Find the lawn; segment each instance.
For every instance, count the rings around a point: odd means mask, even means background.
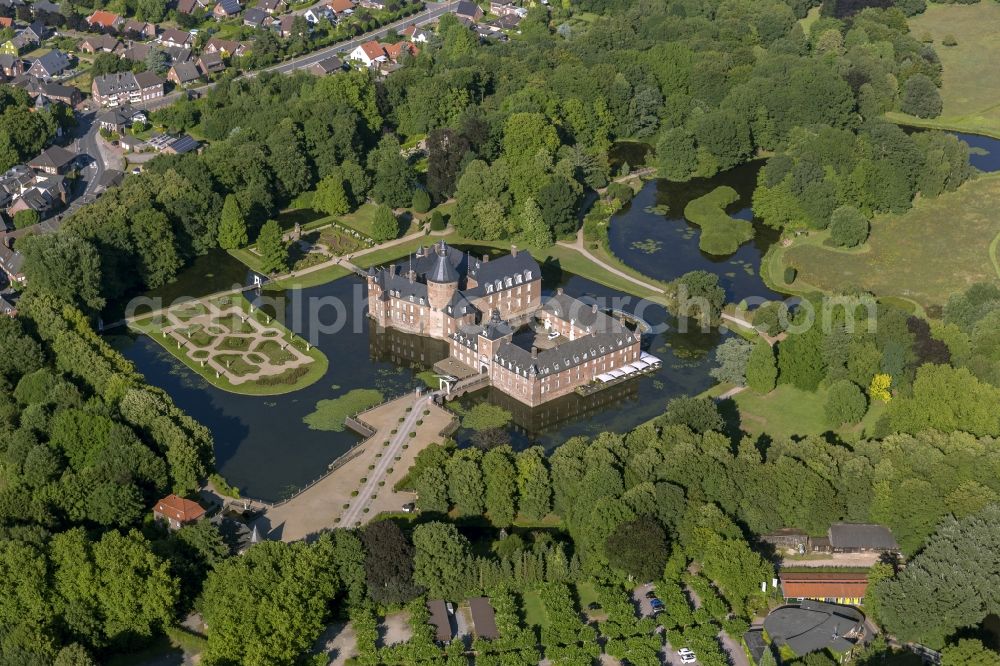
[[[692,200],[685,206],[684,217],[701,228],[699,248],[706,253],[718,256],[725,256],[736,252],[741,244],[752,239],[754,235],[753,225],[746,220],[732,218],[726,214],[725,209],[740,198],[732,187],[722,186],[701,197]]]
[[[766,395],[760,395],[750,390],[746,390],[732,397],[739,409],[741,420],[741,429],[753,435],[767,434],[775,438],[789,438],[795,436],[817,435],[833,430],[826,422],[824,411],[827,391],[822,388],[816,392],[808,392],[784,383]],[[879,417],[884,413],[885,405],[880,402],[873,402],[861,423],[836,429],[839,434],[847,436],[857,436],[871,433]]]
[[[372,203],[366,203],[350,214],[339,216],[338,219],[341,223],[358,231],[371,238],[375,212],[377,208],[376,204]]]
[[[1000,218],[996,213],[1000,205],[1000,175],[988,175],[967,183],[958,190],[933,199],[918,200],[913,209],[901,215],[883,215],[873,220],[871,238],[861,251],[847,252],[839,251],[808,241],[796,243],[772,257],[767,268],[771,278],[780,274],[774,262],[794,266],[799,272],[794,287],[800,291],[804,283],[826,291],[841,291],[849,287],[860,287],[883,297],[896,297],[911,300],[924,307],[944,304],[950,295],[978,282],[997,281],[999,272],[996,255]]]
[[[384,397],[381,392],[373,389],[354,389],[334,399],[321,400],[317,403],[314,411],[303,418],[303,420],[311,430],[333,431],[342,432],[345,427],[345,419],[377,405],[384,401]]]
[[[525,623],[529,626],[535,626],[542,627],[546,626],[548,620],[539,593],[535,590],[527,590],[522,595],[522,603]]]
[[[1000,78],[996,74],[996,64],[1000,57],[1000,41],[997,37],[997,27],[1000,23],[1000,4],[986,1],[971,5],[929,3],[924,13],[909,19],[911,33],[919,39],[927,32],[933,37],[933,45],[943,65],[943,84],[941,89],[944,106],[941,116],[935,119],[921,120],[899,113],[889,114],[892,120],[922,125],[947,128],[989,135],[1000,138]],[[941,42],[946,35],[953,35],[957,41],[957,46],[944,46]]]

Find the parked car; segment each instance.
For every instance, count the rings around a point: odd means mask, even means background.
[[[650,590],[645,594],[645,598],[650,599],[652,599],[656,598],[656,594],[655,590]]]
[[[695,653],[688,648],[681,648],[677,653],[680,659],[683,664],[694,664],[697,660]]]
[[[556,331],[550,331],[547,336],[548,341],[549,340],[553,340],[559,337],[560,334]]]
[[[403,512],[407,513],[411,513],[415,511],[415,504],[411,502],[412,503],[407,503],[402,506],[402,508]]]
[[[660,600],[657,598],[652,598],[650,601],[651,606],[655,609],[660,608],[664,608],[664,603]]]

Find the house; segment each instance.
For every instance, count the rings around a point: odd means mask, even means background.
[[[782,595],[786,601],[812,599],[832,603],[855,605],[861,604],[867,589],[868,581],[866,572],[833,572],[816,570],[805,572],[779,572]]]
[[[72,164],[76,158],[76,155],[65,149],[58,146],[51,146],[27,163],[31,169],[49,174],[56,175],[65,173]]]
[[[200,79],[202,75],[195,63],[187,62],[173,64],[168,72],[167,79],[179,86],[182,86]]]
[[[326,6],[337,15],[345,14],[350,15],[353,11],[355,6],[353,0],[331,0]]]
[[[187,48],[191,48],[193,39],[191,34],[182,30],[169,28],[164,30],[158,39],[159,43],[166,47]]]
[[[490,3],[490,13],[498,17],[511,16],[511,15],[518,16],[522,18],[527,15],[527,9],[514,4],[508,0],[492,0]]]
[[[403,41],[392,44],[387,44],[383,47],[388,59],[394,63],[399,63],[406,52],[415,57],[419,53],[419,49],[411,43]]]
[[[0,314],[10,317],[16,317],[18,312],[15,304],[12,299],[10,294],[0,294]]]
[[[39,44],[38,40],[32,33],[22,30],[11,39],[4,43],[0,49],[0,53],[4,53],[12,55],[18,55],[21,51],[33,48]]]
[[[0,71],[4,75],[12,78],[21,75],[24,71],[24,62],[16,55],[4,54],[0,54]]]
[[[23,284],[26,278],[23,272],[24,259],[23,255],[14,248],[14,238],[8,235],[4,234],[0,236],[0,269],[7,277],[10,282],[16,284]]]
[[[92,86],[92,95],[95,101],[104,106],[116,106],[128,103],[134,104],[163,96],[164,90],[164,80],[152,72],[147,71],[136,74],[127,72],[103,75],[93,79]]]
[[[289,38],[296,35],[295,27],[294,27],[297,16],[289,13],[288,15],[282,16],[278,23],[278,33],[283,38]],[[308,29],[308,21],[307,24]]]
[[[206,44],[202,51],[203,54],[219,53],[222,57],[228,57],[233,56],[240,57],[244,55],[247,49],[245,45],[237,41],[220,39],[213,37]]]
[[[197,66],[201,73],[206,76],[224,71],[226,66],[223,60],[220,52],[214,52],[212,53],[203,53],[201,57],[197,60]]]
[[[185,62],[191,59],[192,49],[188,47],[166,46],[161,49],[168,57],[169,63]]]
[[[43,12],[49,14],[61,15],[62,11],[58,4],[53,3],[46,0],[39,0],[32,3],[31,7],[33,14],[37,16],[40,12]]]
[[[523,17],[517,14],[509,14],[499,17],[490,24],[498,30],[506,31],[509,30],[516,30],[523,20]]]
[[[133,135],[122,135],[119,140],[119,144],[124,151],[130,153],[134,153],[142,150],[147,146],[146,141]]]
[[[776,552],[789,551],[794,551],[800,553],[804,553],[808,550],[809,542],[809,536],[805,531],[795,528],[781,528],[770,533],[761,535],[760,540],[773,546]]]
[[[469,0],[460,0],[454,8],[453,13],[460,19],[465,19],[472,22],[476,22],[482,18],[484,14],[483,11],[479,5]]]
[[[487,640],[496,640],[500,638],[495,616],[495,612],[487,597],[477,597],[469,599],[470,610],[471,612],[474,630],[476,637]]]
[[[96,119],[101,129],[122,134],[127,127],[137,120],[145,120],[145,114],[136,110],[128,104],[111,108],[99,113]]]
[[[120,57],[135,62],[145,62],[145,61],[153,47],[150,43],[133,43],[123,50]]]
[[[22,34],[28,35],[36,42],[40,43],[49,37],[52,31],[42,21],[35,21],[22,30]]]
[[[178,0],[177,7],[177,12],[184,14],[191,15],[200,10],[207,10],[209,4],[207,0]]]
[[[258,29],[267,27],[273,23],[273,18],[268,14],[262,10],[257,8],[249,8],[244,12],[243,19],[243,25]],[[312,11],[308,9],[307,15]]]
[[[17,41],[17,35],[13,38],[8,40],[2,44],[0,44],[0,55],[9,55],[15,57],[19,55],[21,47],[19,42]]]
[[[430,615],[429,624],[433,626],[435,630],[435,640],[439,643],[448,643],[452,640],[453,634],[450,614],[444,601],[440,599],[432,599],[425,602]]]
[[[333,23],[337,23],[336,14],[331,10],[329,6],[316,6],[307,10],[303,15],[307,22],[313,25],[318,24],[323,18]]]
[[[58,49],[53,50],[35,59],[27,70],[27,73],[38,78],[46,80],[53,78],[62,73],[69,68],[70,62],[68,56]]]
[[[430,34],[414,25],[410,25],[402,30],[400,34],[411,42],[418,43],[428,43]]]
[[[288,5],[285,0],[259,0],[255,6],[255,7],[264,11],[270,15],[283,12],[287,9]]]
[[[13,18],[9,17],[4,17],[0,16],[0,29],[13,28],[14,23]]]
[[[349,58],[362,63],[365,67],[370,67],[377,63],[383,63],[388,59],[385,50],[379,42],[375,41],[368,41],[355,48],[351,53]]]
[[[899,548],[890,530],[882,525],[851,523],[834,523],[829,527],[828,534],[831,549],[833,553],[898,552]]]
[[[113,169],[106,169],[103,173],[98,183],[101,188],[106,189],[120,185],[124,178],[124,172]],[[135,139],[135,137],[126,136],[122,138],[121,144],[124,146],[126,139]]]
[[[172,494],[157,502],[153,510],[154,519],[167,522],[169,528],[175,530],[201,520],[205,515],[205,510],[197,503]]]
[[[31,76],[21,77],[14,85],[23,89],[33,98],[43,96],[51,100],[61,102],[71,107],[79,104],[82,98],[80,91],[76,87],[66,86],[52,82],[47,82]]]
[[[129,19],[123,26],[122,31],[124,34],[136,39],[156,39],[156,26],[150,23],[143,22],[133,19]]]
[[[332,56],[321,61],[313,65],[309,68],[310,73],[319,76],[323,76],[338,72],[343,69],[343,64],[337,56]]]
[[[81,41],[79,46],[80,50],[87,53],[108,52],[114,52],[121,47],[120,41],[111,35],[101,34],[99,35],[92,35],[87,37]]]
[[[122,23],[123,19],[119,15],[103,10],[97,10],[87,17],[86,22],[92,28],[98,28],[106,30],[110,30],[115,28]]]
[[[216,20],[222,20],[237,15],[243,10],[239,0],[220,0],[213,8],[212,13]]]

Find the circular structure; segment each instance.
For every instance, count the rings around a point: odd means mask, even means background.
[[[764,627],[772,641],[779,645],[786,645],[797,655],[801,656],[811,652],[827,649],[836,654],[847,654],[864,636],[864,615],[857,609],[852,607],[816,601],[806,600],[799,603],[778,608],[769,614],[764,622]]]

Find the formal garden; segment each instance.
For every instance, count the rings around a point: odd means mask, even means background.
[[[201,301],[186,302],[149,315],[139,317],[130,322],[131,328],[147,335],[213,385],[224,390],[251,395],[274,395],[300,389],[313,383],[325,374],[328,362],[324,354],[310,344],[287,329],[275,318],[250,304],[240,293]]]

